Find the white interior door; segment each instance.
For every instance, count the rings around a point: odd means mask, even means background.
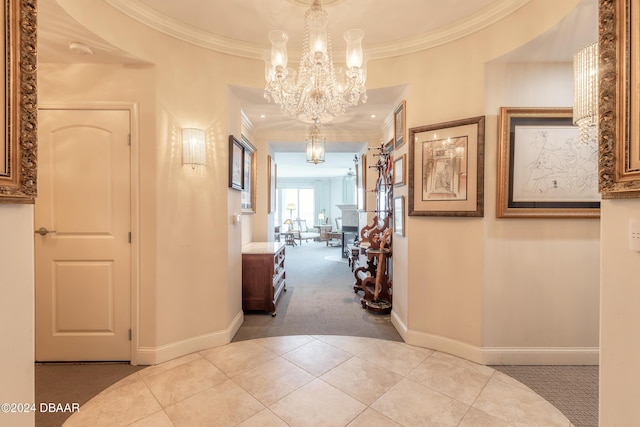
[[[125,110],[40,109],[39,113],[38,148],[38,195],[35,206],[36,361],[104,361],[131,360],[130,330],[131,324],[130,184],[130,112]]]

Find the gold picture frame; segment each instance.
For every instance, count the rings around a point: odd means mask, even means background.
[[[404,196],[398,196],[393,198],[393,230],[395,235],[401,236],[405,236],[404,225]]]
[[[404,154],[398,158],[394,160],[393,165],[393,186],[398,187],[406,185],[406,161],[408,155]]]
[[[399,149],[403,145],[405,141],[406,129],[406,101],[402,100],[400,104],[396,108],[394,111],[394,135],[393,146],[395,150]]]
[[[573,125],[573,117],[572,108],[523,108],[501,107],[499,115],[496,216],[500,218],[518,218],[549,217],[562,218],[572,217],[593,218],[599,217],[600,199],[597,182],[598,166],[598,153],[596,144],[583,143],[579,142],[579,128]]]
[[[362,211],[366,211],[367,207],[367,158],[366,153],[362,153],[360,161],[360,166],[361,186],[359,183],[357,186],[357,209]]]
[[[479,217],[484,216],[484,156],[485,116],[480,116],[424,126],[409,129],[408,214],[410,216],[434,216]]]
[[[0,203],[34,203],[37,195],[37,36],[37,0],[3,0],[4,46],[5,67],[3,96],[4,100],[4,137],[0,147]]]
[[[242,169],[243,173],[243,186],[241,196],[241,210],[243,214],[252,214],[256,213],[256,202],[257,168],[257,150],[244,135],[241,135],[240,143],[243,148],[243,152],[242,157],[243,161],[243,165]]]
[[[268,182],[268,207],[267,212],[271,213],[275,212],[276,208],[276,202],[277,180],[277,166],[274,159],[269,154],[267,157],[267,164],[268,172],[267,170]]]
[[[599,126],[599,188],[603,199],[628,198],[640,198],[640,94],[637,89],[640,85],[640,36],[637,30],[640,26],[640,4],[634,0],[599,0],[599,98],[598,102]]]

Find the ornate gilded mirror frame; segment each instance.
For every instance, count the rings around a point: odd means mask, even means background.
[[[4,77],[4,138],[0,146],[0,203],[34,203],[37,192],[37,43],[36,29],[37,0],[3,0],[5,72]]]
[[[599,189],[604,199],[640,197],[640,94],[638,90],[640,86],[640,39],[637,30],[640,26],[640,3],[636,0],[599,0],[599,154]]]

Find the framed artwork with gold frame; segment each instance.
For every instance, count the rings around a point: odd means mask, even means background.
[[[271,213],[275,212],[276,208],[277,169],[277,166],[274,159],[269,155],[267,156],[268,180],[268,207],[267,212]]]
[[[243,173],[243,186],[241,196],[241,208],[243,214],[252,214],[256,213],[256,206],[257,162],[257,152],[255,148],[244,135],[241,135],[240,143],[243,148],[243,152],[242,157],[243,161],[243,165],[242,169]]]
[[[499,116],[497,188],[497,199],[496,214],[497,218],[522,217],[575,217],[594,218],[599,217],[600,197],[598,192],[597,147],[595,143],[584,143],[579,141],[579,128],[573,124],[572,108],[518,108],[502,107]]]
[[[357,210],[366,210],[367,206],[367,157],[365,152],[361,156],[360,160],[359,181],[361,181],[361,184],[357,184]],[[356,170],[358,167],[356,164]]]
[[[34,203],[37,193],[37,49],[37,0],[3,0],[4,61],[5,65],[3,98],[4,102],[4,113],[2,117],[4,136],[0,144],[0,203]]]
[[[405,141],[406,129],[406,101],[402,99],[402,102],[398,105],[394,111],[394,136],[393,145],[394,149],[398,149],[403,145]]]
[[[398,196],[393,198],[393,229],[395,235],[403,236],[405,235],[404,226],[404,196]]]
[[[406,185],[406,159],[408,155],[404,154],[393,161],[393,186],[398,187]]]
[[[599,188],[603,199],[624,198],[640,198],[640,90],[640,36],[637,30],[640,26],[640,3],[636,0],[599,0],[599,97],[598,101],[599,129]]]

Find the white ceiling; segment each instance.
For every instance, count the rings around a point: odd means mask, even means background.
[[[320,0],[329,15],[336,63],[341,61],[342,33],[351,27],[365,30],[363,48],[370,59],[389,57],[442,44],[478,30],[508,15],[531,0],[358,0]],[[289,33],[290,60],[294,62],[302,42],[303,16],[312,0],[86,0],[88,6],[95,1],[104,1],[142,23],[181,39],[220,51],[252,58],[262,58],[262,52],[268,48],[267,32],[278,27]],[[309,125],[285,119],[276,106],[265,101],[262,88],[245,88],[233,87],[233,91],[240,101],[244,113],[257,130],[288,128],[300,133],[300,144],[274,142],[279,176],[344,175],[353,164],[353,156],[361,147],[361,141],[336,141],[327,144],[327,163],[300,170],[300,165],[305,166],[302,142],[310,130]],[[38,54],[40,62],[138,63],[142,61],[104,41],[78,23],[54,0],[40,0],[38,6]],[[500,59],[515,62],[570,62],[574,52],[597,39],[597,0],[583,0],[576,9],[546,35]],[[372,127],[380,127],[401,97],[403,86],[367,90],[368,102],[351,109],[343,116],[336,118],[330,125],[335,131],[346,131],[355,134]],[[92,55],[72,53],[69,49],[69,42],[79,42],[91,48]],[[586,26],[584,22],[593,22],[593,26]]]

